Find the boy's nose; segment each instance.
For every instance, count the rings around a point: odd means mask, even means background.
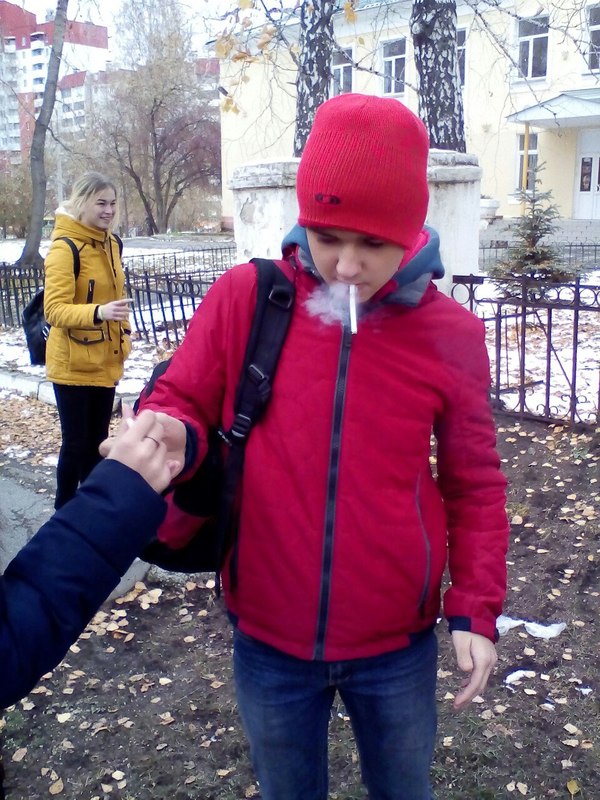
[[[351,248],[345,248],[340,251],[336,267],[336,271],[339,277],[346,279],[350,279],[356,277],[361,271],[360,260],[355,249]]]

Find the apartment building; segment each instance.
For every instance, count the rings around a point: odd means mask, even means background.
[[[39,23],[35,15],[12,3],[0,0],[0,158],[17,164],[29,149],[33,132],[35,117],[41,106],[54,34],[54,23],[52,19]],[[66,29],[59,78],[64,80],[67,75],[74,75],[73,88],[81,82],[76,74],[82,70],[100,71],[105,69],[108,57],[108,32],[106,27],[84,22],[68,20]],[[65,85],[65,90],[72,88]]]
[[[500,0],[494,3],[457,3],[457,32],[460,78],[463,94],[467,151],[476,155],[483,170],[482,193],[499,201],[498,215],[517,217],[523,210],[517,196],[518,189],[527,187],[528,166],[543,164],[541,189],[550,190],[563,218],[600,219],[600,4],[581,0]],[[221,86],[226,96],[222,106],[223,218],[232,217],[232,195],[226,186],[236,166],[248,162],[291,157],[295,114],[295,68],[287,47],[298,45],[298,21],[292,16],[284,27],[286,44],[260,46],[260,36],[243,44],[249,57],[243,58],[235,48],[221,62]],[[355,16],[344,14],[342,2],[333,22],[338,49],[333,56],[331,94],[352,91],[397,98],[416,112],[418,108],[417,79],[409,27],[412,2],[388,2],[384,0],[359,0],[355,5]]]

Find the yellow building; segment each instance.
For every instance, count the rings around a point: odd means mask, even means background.
[[[477,156],[483,171],[482,194],[499,202],[498,214],[505,217],[518,216],[522,210],[515,193],[522,184],[525,153],[530,165],[543,164],[541,189],[550,190],[563,218],[600,219],[600,6],[575,0],[527,0],[517,3],[500,1],[495,5],[457,5],[457,27],[467,151]],[[223,219],[232,218],[232,197],[227,185],[235,168],[243,163],[291,157],[293,149],[296,70],[288,48],[297,46],[298,22],[291,15],[285,27],[286,45],[262,28],[241,47],[246,56],[240,56],[239,46],[221,51],[222,135]],[[340,49],[334,56],[332,66],[332,93],[351,91],[396,97],[417,112],[416,73],[409,27],[411,2],[357,1],[355,17],[350,21],[341,8],[335,19],[335,36]]]

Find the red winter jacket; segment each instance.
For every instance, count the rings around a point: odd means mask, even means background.
[[[489,368],[482,321],[437,290],[429,278],[440,273],[437,235],[429,230],[424,248],[363,308],[356,336],[339,322],[325,322],[310,313],[306,302],[321,284],[306,255],[300,252],[301,267],[290,254],[287,269],[295,273],[296,297],[293,315],[274,381],[270,405],[248,440],[242,489],[237,590],[232,591],[223,570],[226,603],[242,632],[301,659],[342,660],[376,655],[408,645],[412,636],[433,626],[439,613],[441,580],[448,560],[452,584],[444,596],[444,611],[452,629],[467,630],[495,639],[495,623],[505,595],[507,534],[505,485],[495,447],[495,430],[488,400]],[[207,426],[232,424],[234,397],[255,302],[255,266],[247,264],[232,268],[215,283],[198,309],[180,348],[144,406],[163,411],[189,423],[198,436],[197,464],[205,452]],[[431,433],[437,438],[437,479],[432,474]]]

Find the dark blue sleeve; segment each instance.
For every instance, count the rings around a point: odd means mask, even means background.
[[[166,512],[166,503],[137,472],[109,458],[97,466],[72,500],[53,515],[10,563],[0,581],[0,707],[11,705],[30,691],[42,675],[57,665],[102,603],[114,588],[147,541],[154,535]]]

